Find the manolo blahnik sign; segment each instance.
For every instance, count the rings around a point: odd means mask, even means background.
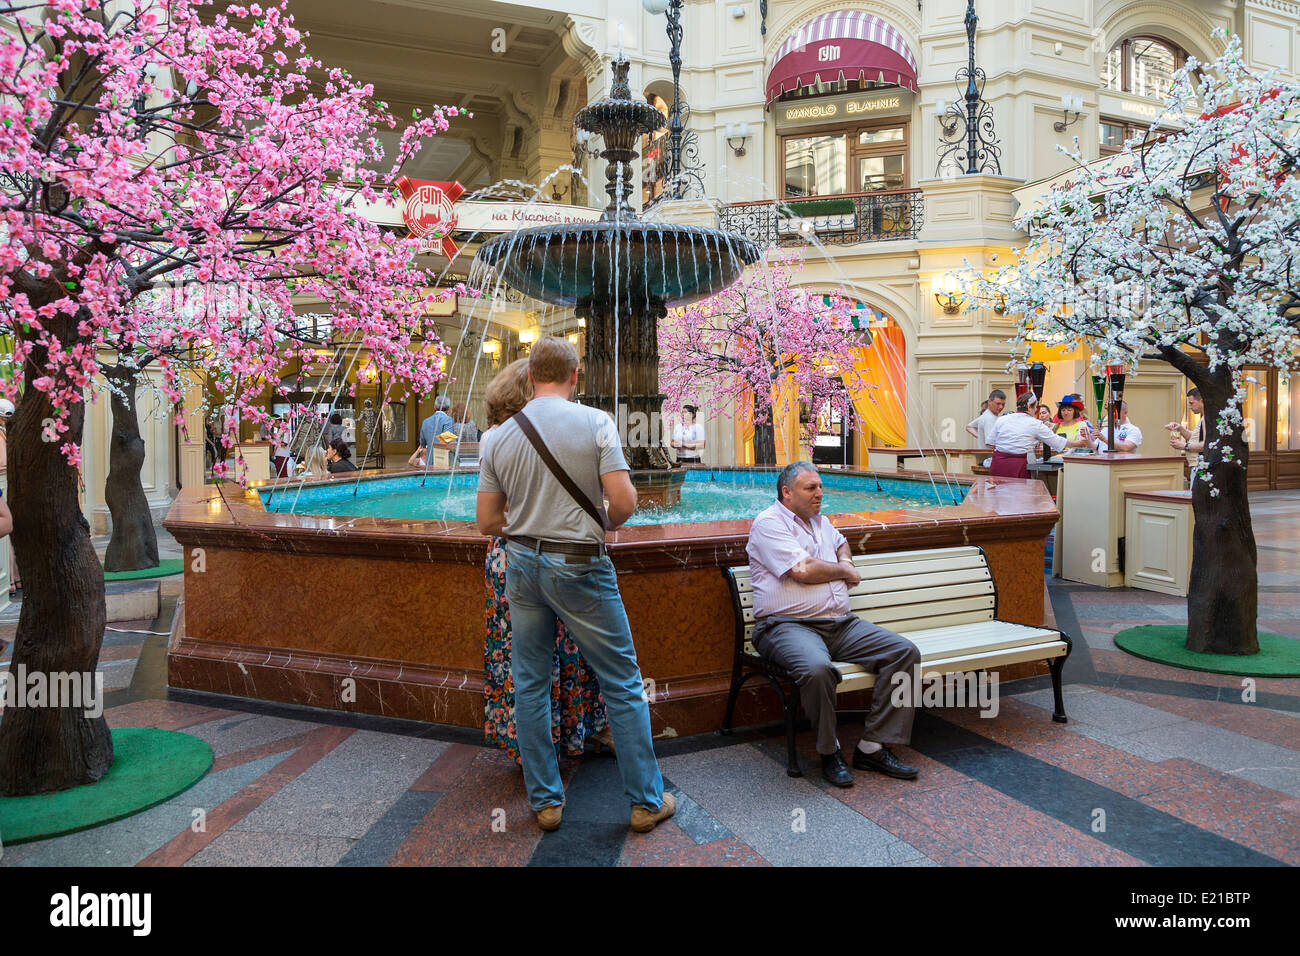
[[[913,94],[908,90],[896,88],[867,94],[855,94],[782,102],[775,105],[777,128],[865,119],[877,116],[906,114],[911,112]]]

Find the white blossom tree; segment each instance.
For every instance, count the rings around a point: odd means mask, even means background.
[[[1076,151],[1077,174],[1016,224],[1031,234],[1016,263],[975,281],[982,296],[1005,295],[1007,312],[1019,315],[1013,350],[1025,350],[1028,340],[1088,348],[1094,368],[1120,361],[1133,373],[1139,359],[1159,358],[1187,376],[1200,391],[1205,404],[1206,446],[1195,466],[1192,489],[1195,522],[1186,647],[1193,651],[1244,655],[1258,653],[1256,549],[1246,490],[1246,468],[1252,423],[1243,420],[1244,365],[1291,367],[1300,349],[1300,176],[1300,85],[1246,67],[1237,38],[1228,35],[1223,55],[1200,69],[1193,58],[1177,73],[1163,113],[1145,133],[1129,140],[1116,164],[1104,170],[1084,165]]]

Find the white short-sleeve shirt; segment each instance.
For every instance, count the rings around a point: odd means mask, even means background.
[[[799,561],[811,557],[834,563],[838,560],[836,552],[846,540],[825,515],[815,515],[807,525],[780,502],[775,502],[753,520],[747,546],[752,577],[755,618],[760,619],[775,615],[805,618],[827,618],[842,617],[849,613],[848,588],[843,579],[810,586],[795,580],[787,574]]]

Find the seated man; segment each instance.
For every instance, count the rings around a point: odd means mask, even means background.
[[[831,661],[858,663],[876,674],[877,680],[863,735],[852,757],[853,767],[905,779],[915,779],[919,770],[900,761],[885,745],[909,742],[915,709],[893,707],[889,692],[895,672],[909,674],[921,657],[915,645],[901,636],[865,621],[849,611],[848,589],[860,582],[847,541],[820,512],[823,492],[819,474],[809,461],[788,464],[778,476],[778,501],[754,518],[747,547],[751,571],[756,622],[752,641],[760,654],[788,669],[798,686],[803,704],[815,729],[824,778],[837,786],[850,787],[853,779],[843,760],[836,734],[836,688],[841,676]]]

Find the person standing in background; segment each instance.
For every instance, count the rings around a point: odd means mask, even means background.
[[[702,460],[701,453],[706,444],[706,434],[703,426],[696,423],[697,406],[682,405],[682,423],[674,427],[670,446],[677,450],[677,460],[679,464],[699,464]]]
[[[1171,432],[1170,444],[1174,449],[1186,452],[1191,460],[1203,451],[1205,444],[1204,404],[1199,389],[1194,387],[1186,393],[1188,409],[1190,413],[1197,415],[1200,419],[1195,430],[1176,422],[1167,423],[1165,428]]]
[[[990,392],[989,397],[980,415],[966,426],[967,433],[976,439],[976,447],[983,448],[991,447],[988,436],[1002,414],[1006,404],[1006,396],[1003,391],[995,389]]]

